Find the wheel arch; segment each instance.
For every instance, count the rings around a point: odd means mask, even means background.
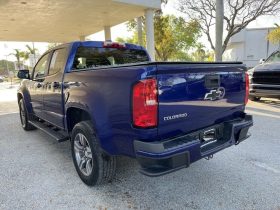
[[[19,92],[17,94],[17,102],[19,103],[20,100],[23,99],[23,94]]]
[[[90,121],[95,125],[90,114],[89,110],[86,109],[82,107],[72,106],[71,106],[67,108],[66,113],[66,120],[65,124],[68,132],[71,133],[75,125],[80,122],[83,121],[89,120]]]
[[[31,107],[27,106],[26,100],[23,93],[19,92],[17,94],[17,101],[18,105],[21,99],[22,99],[24,103],[24,105],[26,109],[28,114],[30,113],[30,109],[29,108]]]
[[[82,121],[89,120],[92,124],[99,143],[102,149],[108,154],[113,155],[115,154],[117,150],[115,145],[111,140],[111,134],[112,130],[108,129],[102,122],[101,120],[97,121],[96,116],[96,112],[100,112],[100,110],[94,110],[87,108],[89,107],[80,103],[72,103],[74,102],[66,104],[65,109],[65,127],[69,134],[70,136],[75,124],[76,124]],[[79,117],[74,117],[77,116]]]
[[[33,112],[31,101],[31,99],[28,91],[20,89],[17,93],[17,100],[18,104],[19,102],[22,98],[25,104],[25,106],[27,110],[28,114],[32,114]]]

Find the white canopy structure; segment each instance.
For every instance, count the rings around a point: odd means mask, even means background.
[[[44,42],[67,42],[77,40],[84,40],[86,36],[104,30],[105,34],[105,39],[111,39],[111,27],[140,16],[146,15],[146,24],[147,48],[153,59],[154,57],[154,29],[153,18],[154,10],[160,9],[161,4],[161,0],[72,0],[12,0],[0,0],[0,41],[21,41]]]

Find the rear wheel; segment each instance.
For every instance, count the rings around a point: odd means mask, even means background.
[[[112,181],[114,177],[116,168],[116,157],[105,154],[100,147],[98,140],[94,131],[92,123],[89,121],[83,121],[77,124],[76,124],[72,132],[71,139],[72,158],[77,172],[79,176],[86,185],[92,186]]]
[[[249,99],[252,101],[260,101],[261,97],[249,96]]]
[[[29,123],[28,116],[24,101],[22,100],[24,99],[20,99],[19,104],[19,108],[20,118],[21,124],[23,128],[23,129],[27,131],[37,129],[34,126]]]

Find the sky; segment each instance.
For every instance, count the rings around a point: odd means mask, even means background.
[[[6,59],[13,61],[15,60],[14,56],[10,55],[13,51],[15,49],[26,50],[26,44],[32,46],[32,42],[0,42],[0,60],[8,58]],[[273,27],[275,23],[280,23],[280,18],[275,17],[271,16],[264,16],[259,18],[255,21],[249,24],[249,28]],[[128,37],[132,35],[131,32],[127,31],[126,24],[124,23],[119,25],[118,25],[111,28],[112,38],[112,40],[114,40],[118,37]],[[177,16],[184,15],[179,13],[176,9],[176,1],[178,0],[170,0],[167,5],[166,5],[162,8],[164,14],[171,14]],[[37,42],[33,44],[36,46],[34,47],[38,49],[40,54],[47,50],[48,43],[39,43]],[[102,30],[101,32],[88,36],[87,38],[91,40],[104,40],[104,34]],[[210,47],[205,36],[202,36],[199,41],[207,48],[210,49]]]

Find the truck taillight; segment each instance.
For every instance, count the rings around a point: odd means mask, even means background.
[[[249,94],[249,77],[248,73],[245,73],[246,88],[245,99],[245,106],[248,102]]]
[[[134,85],[133,90],[132,108],[133,116],[133,125],[137,127],[144,128],[149,128],[157,126],[158,122],[158,102],[157,83],[156,79],[144,79],[146,80],[141,80]]]

